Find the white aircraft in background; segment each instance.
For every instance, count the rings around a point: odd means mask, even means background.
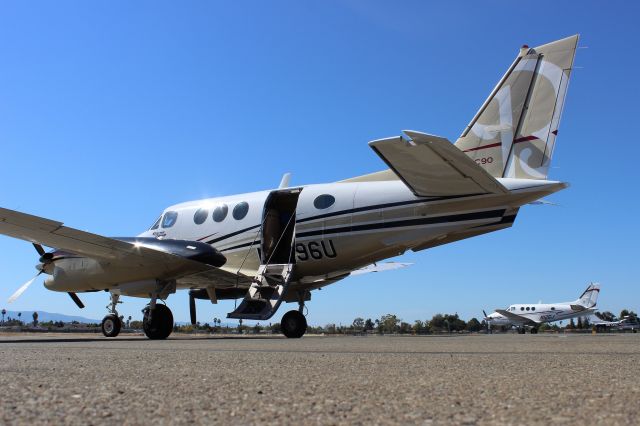
[[[410,250],[418,251],[511,227],[520,207],[568,187],[565,183],[547,179],[578,40],[576,35],[535,48],[524,47],[454,145],[442,137],[407,130],[401,135],[368,143],[390,169],[337,182],[290,187],[287,174],[278,189],[188,202],[166,208],[150,229],[135,237],[110,238],[67,227],[56,221],[0,208],[0,233],[32,242],[40,255],[39,272],[48,275],[43,285],[50,290],[68,293],[80,308],[84,307],[76,293],[98,291],[110,292],[111,302],[101,327],[106,337],[118,335],[121,325],[116,308],[121,295],[148,298],[150,302],[143,312],[143,329],[150,339],[164,339],[172,332],[173,316],[168,306],[158,303],[179,289],[189,289],[191,320],[196,321],[196,300],[244,299],[227,318],[265,320],[274,315],[282,302],[297,302],[299,307],[284,314],[281,324],[285,337],[302,337],[307,327],[303,309],[313,291],[354,274],[397,268],[406,264],[377,263]],[[35,280],[35,276],[10,298],[12,302]],[[56,248],[47,253],[42,246]]]
[[[487,323],[489,328],[492,326],[498,326],[517,327],[520,334],[525,334],[525,327],[530,327],[532,335],[537,333],[539,326],[543,323],[547,323],[579,317],[585,317],[589,316],[597,310],[595,308],[600,289],[600,284],[592,282],[577,300],[570,302],[565,302],[546,304],[515,304],[510,306],[505,310],[501,309],[497,309],[490,315],[485,315],[484,319]]]

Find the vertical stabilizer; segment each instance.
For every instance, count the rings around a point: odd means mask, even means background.
[[[587,288],[580,297],[577,302],[581,305],[586,308],[591,308],[596,306],[597,300],[599,293],[600,289],[600,285],[597,283],[591,283]]]
[[[534,48],[523,46],[518,56],[465,129],[455,145],[493,176],[529,179],[546,179],[552,156],[578,40],[578,34],[570,37]]]

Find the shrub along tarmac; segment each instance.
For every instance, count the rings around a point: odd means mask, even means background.
[[[258,423],[367,424],[373,423],[464,424],[536,424],[566,422],[570,424],[637,424],[640,412],[640,334],[574,335],[488,335],[404,337],[386,336],[346,337],[306,337],[296,340],[273,337],[208,337],[174,336],[166,341],[150,341],[143,337],[127,335],[112,340],[92,335],[0,334],[0,424],[28,423],[79,424],[217,423],[234,424]]]

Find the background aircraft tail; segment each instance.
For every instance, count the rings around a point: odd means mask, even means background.
[[[600,289],[600,285],[597,283],[591,283],[579,298],[576,302],[584,307],[588,308],[592,308],[596,306],[597,300],[599,293]]]
[[[494,177],[503,177],[546,180],[551,160],[579,36],[575,35],[564,39],[533,48],[523,45],[518,56],[465,129],[455,145]]]

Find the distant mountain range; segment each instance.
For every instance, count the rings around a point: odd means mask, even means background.
[[[82,323],[100,323],[102,320],[91,319],[79,316],[75,316],[56,313],[52,313],[43,311],[37,311],[38,315],[38,322],[61,321],[66,323],[76,321]],[[22,314],[20,320],[26,323],[32,322],[33,318],[32,316],[34,311],[7,311],[5,317],[5,321],[9,318],[18,319],[18,312]]]

